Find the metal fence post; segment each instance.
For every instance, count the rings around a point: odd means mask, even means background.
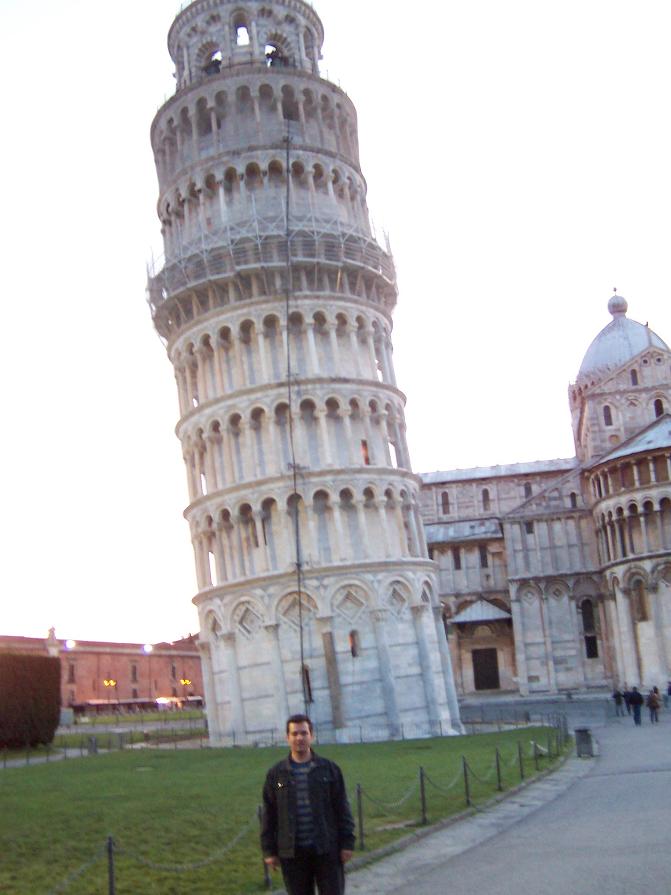
[[[424,769],[420,765],[419,772],[420,795],[421,811],[421,824],[426,826],[427,822],[426,797],[425,786],[425,780]]]
[[[500,793],[502,790],[502,785],[501,770],[499,749],[496,746],[495,753],[496,768],[497,784],[497,789]]]
[[[114,844],[112,836],[108,836],[107,843],[108,867],[108,895],[115,895],[116,890],[115,885],[114,850]]]
[[[462,761],[464,781],[465,795],[466,802],[467,806],[471,806],[471,798],[469,782],[468,769],[466,758],[462,755]]]
[[[518,759],[520,776],[520,780],[523,781],[524,779],[524,763],[522,747],[521,742],[518,741]]]
[[[533,742],[533,754],[535,771],[538,772],[539,768],[539,751],[538,746],[535,740]]]
[[[269,868],[265,861],[262,855],[263,870],[264,874],[264,885],[266,889],[272,888],[272,882]],[[258,805],[257,812],[260,826],[262,829],[263,813],[262,805]]]
[[[359,841],[359,848],[362,852],[365,848],[363,812],[362,791],[361,784],[357,783],[356,788],[357,805]]]

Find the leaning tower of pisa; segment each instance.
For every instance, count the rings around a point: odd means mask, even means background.
[[[151,272],[148,289],[153,321],[175,370],[179,400],[177,431],[185,460],[190,500],[186,512],[195,554],[200,641],[212,742],[252,742],[282,728],[288,714],[308,709],[324,739],[452,733],[459,729],[458,710],[432,561],[428,558],[418,507],[419,480],[412,473],[405,436],[404,398],[395,381],[390,336],[397,293],[393,260],[370,232],[365,181],[359,166],[356,109],[346,94],[318,73],[324,27],[311,5],[301,0],[195,0],[178,14],[169,31],[168,48],[175,66],[176,92],[157,112],[150,131],[159,180],[158,210],[164,241],[163,268]]]

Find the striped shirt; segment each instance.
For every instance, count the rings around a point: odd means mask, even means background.
[[[301,763],[290,760],[291,776],[296,798],[296,845],[303,848],[307,848],[314,844],[313,819],[310,801],[308,775],[314,764],[312,760]]]

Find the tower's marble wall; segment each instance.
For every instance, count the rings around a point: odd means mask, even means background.
[[[412,473],[405,433],[404,397],[395,380],[391,336],[396,284],[392,257],[371,235],[364,178],[359,167],[356,112],[348,96],[318,74],[323,29],[312,7],[298,0],[234,4],[224,0],[197,0],[178,15],[168,37],[179,89],[154,117],[151,134],[159,181],[158,211],[165,242],[165,264],[149,278],[149,296],[154,322],[174,367],[181,415],[176,428],[185,460],[190,502],[185,511],[194,546],[206,692],[214,740],[244,741],[283,727],[287,714],[308,708],[320,728],[344,739],[361,736],[363,726],[381,736],[458,730],[457,706],[433,563],[429,560],[419,509],[420,480]]]

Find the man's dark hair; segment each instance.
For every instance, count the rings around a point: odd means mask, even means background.
[[[313,731],[313,725],[311,719],[307,715],[303,714],[296,714],[289,717],[286,723],[286,733],[289,734],[290,725],[293,723],[298,724],[303,723],[307,723],[311,734]]]

